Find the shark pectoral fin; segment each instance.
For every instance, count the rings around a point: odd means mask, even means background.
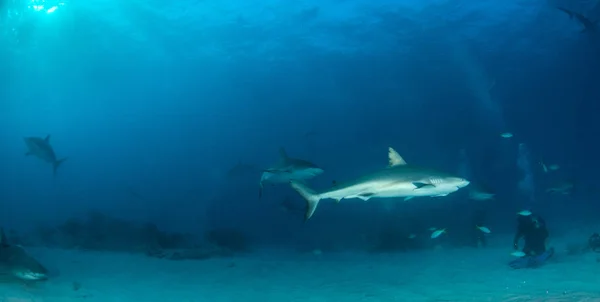
[[[431,184],[420,182],[413,182],[412,184],[416,187],[415,190],[421,189],[434,188],[435,186]]]
[[[408,201],[414,198],[414,196],[408,196],[404,198],[404,201]]]
[[[396,152],[393,148],[389,147],[388,150],[389,166],[391,167],[398,166],[407,165],[406,161]]]
[[[49,143],[50,138],[50,134],[49,134],[45,137],[44,141],[48,143]]]
[[[372,193],[368,192],[370,193],[362,193],[356,196],[358,198],[364,201],[367,201],[375,195],[376,194]]]

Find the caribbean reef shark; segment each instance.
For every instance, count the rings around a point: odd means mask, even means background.
[[[557,9],[562,11],[569,15],[569,16],[572,20],[574,16],[584,27],[581,32],[585,32],[594,33],[598,32],[598,21],[594,22],[587,18],[581,14],[564,8],[558,7],[557,8]]]
[[[48,270],[35,259],[28,254],[23,248],[17,245],[11,245],[8,241],[4,231],[0,228],[0,277],[30,282],[31,281],[42,281],[48,279]]]
[[[429,169],[407,165],[403,158],[393,149],[388,148],[389,166],[386,168],[344,184],[337,185],[327,191],[317,193],[303,184],[292,180],[290,185],[308,202],[304,220],[310,219],[317,207],[320,199],[333,199],[339,202],[343,199],[359,198],[364,201],[374,198],[386,198],[403,197],[408,200],[414,197],[431,196],[445,196],[462,188],[469,185],[469,181],[459,177]]]
[[[259,198],[261,197],[265,182],[276,183],[289,183],[291,180],[302,181],[310,179],[323,173],[324,171],[314,164],[308,161],[289,157],[284,149],[281,147],[279,151],[280,155],[280,159],[278,163],[271,168],[263,170],[260,181]]]
[[[53,173],[56,174],[57,169],[67,158],[57,159],[56,155],[49,141],[50,135],[45,138],[35,137],[25,137],[24,141],[28,149],[26,153],[27,156],[31,155],[39,158],[46,162],[53,163]]]

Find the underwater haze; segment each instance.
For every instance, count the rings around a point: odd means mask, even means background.
[[[600,147],[600,1],[590,0],[434,0],[427,1],[343,0],[313,1],[0,0],[0,228],[0,277],[0,301],[364,301],[600,301],[600,235],[600,192],[597,187]],[[540,229],[548,230],[537,253],[535,244]],[[531,234],[522,224],[532,222]],[[14,263],[16,250],[23,262]]]

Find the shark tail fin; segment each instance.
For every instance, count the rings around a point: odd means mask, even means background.
[[[315,211],[321,198],[321,196],[301,182],[291,181],[290,183],[291,187],[295,190],[306,200],[307,204],[305,216],[305,221],[311,218]]]
[[[55,176],[57,171],[57,170],[60,165],[65,161],[67,160],[67,158],[63,158],[63,159],[58,160],[53,163],[53,172]]]

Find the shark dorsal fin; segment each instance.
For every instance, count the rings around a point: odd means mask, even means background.
[[[282,146],[279,150],[280,158],[282,161],[286,161],[289,158],[284,148]]]
[[[408,164],[405,161],[393,148],[389,147],[388,158],[389,156],[389,165],[390,167],[406,165]]]
[[[49,143],[50,137],[49,133],[45,138],[44,141],[48,143]]]

